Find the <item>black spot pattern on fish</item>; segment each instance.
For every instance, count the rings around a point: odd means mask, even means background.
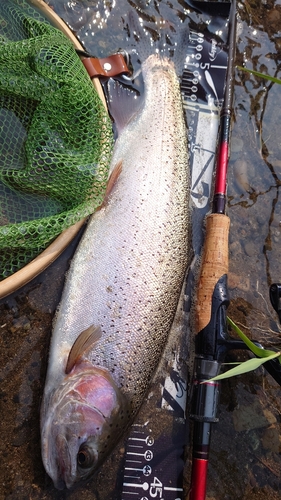
[[[172,65],[167,61],[160,61],[156,56],[152,56],[142,65],[146,91],[144,107],[140,115],[135,117],[117,140],[112,164],[115,165],[122,160],[122,170],[107,203],[92,216],[72,263],[64,290],[59,316],[53,334],[72,345],[79,333],[92,325],[101,327],[102,337],[87,356],[93,365],[107,369],[125,399],[124,408],[119,408],[113,423],[112,432],[105,434],[99,451],[104,455],[109,447],[109,435],[117,438],[121,430],[137,412],[143,400],[164,348],[176,310],[188,261],[189,247],[188,230],[189,224],[187,155],[186,132],[178,83]]]

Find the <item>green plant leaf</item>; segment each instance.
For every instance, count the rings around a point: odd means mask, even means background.
[[[257,357],[244,362],[222,374],[218,375],[215,377],[205,381],[201,383],[204,383],[210,381],[215,381],[224,379],[243,374],[248,372],[254,370],[259,367],[264,363],[270,360],[278,358],[278,360],[281,364],[281,351],[277,352],[270,350],[263,349],[259,347],[250,340],[239,328],[228,316],[227,320],[230,325],[244,342],[247,346]]]
[[[222,366],[235,365],[239,365],[242,363],[240,362],[226,362],[221,364]]]
[[[204,383],[212,381],[216,381],[224,379],[243,374],[256,369],[268,361],[276,358],[281,355],[281,352],[274,352],[273,354],[263,358],[253,358],[242,363],[234,368],[231,369],[224,373],[210,379],[206,380],[201,383]]]
[[[267,357],[273,354],[275,354],[275,351],[263,349],[257,346],[246,336],[232,320],[228,317],[227,316],[227,321],[252,352],[258,357],[260,358]],[[279,361],[281,362],[281,358]]]
[[[256,71],[255,70],[251,70],[247,68],[239,66],[237,66],[238,69],[243,71],[246,72],[250,73],[261,78],[266,79],[278,84],[281,84],[281,80],[277,78],[273,77],[270,76]]]

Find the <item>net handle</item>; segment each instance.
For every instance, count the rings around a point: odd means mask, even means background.
[[[54,262],[70,243],[77,234],[85,222],[87,218],[85,218],[65,230],[39,255],[29,263],[26,266],[0,282],[0,299],[1,299],[16,291],[34,278],[47,268],[50,264]],[[85,49],[83,47],[65,23],[43,0],[28,0],[28,3],[41,11],[44,16],[50,21],[53,26],[61,30],[72,42],[75,48],[82,51]],[[101,85],[98,78],[93,78],[92,82],[106,110],[107,110],[106,102]]]
[[[63,251],[71,242],[86,221],[87,217],[63,231],[43,252],[17,272],[0,282],[0,299],[14,292],[37,276],[56,260]]]

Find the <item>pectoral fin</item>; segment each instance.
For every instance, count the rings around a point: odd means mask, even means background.
[[[80,334],[75,341],[70,350],[65,370],[65,374],[69,374],[75,365],[80,361],[81,357],[87,353],[102,336],[102,332],[100,326],[96,327],[92,325],[82,332]]]

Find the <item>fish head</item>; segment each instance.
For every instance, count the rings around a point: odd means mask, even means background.
[[[76,370],[67,376],[63,382],[51,395],[48,401],[43,403],[41,416],[42,458],[46,470],[58,489],[70,488],[77,482],[88,477],[97,469],[116,443],[127,422],[128,413],[124,399],[107,370],[97,368],[93,368],[85,371]]]

